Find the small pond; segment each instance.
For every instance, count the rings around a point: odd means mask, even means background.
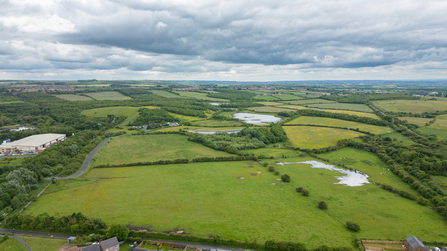
[[[208,103],[211,105],[218,106],[222,104],[229,104],[227,103]]]
[[[281,118],[273,116],[273,115],[254,114],[250,113],[235,113],[234,112],[233,117],[243,121],[247,123],[254,124],[267,124],[272,123],[270,122],[276,123],[282,120]]]
[[[351,187],[362,186],[365,184],[369,184],[368,178],[369,176],[360,172],[357,171],[357,172],[344,169],[338,168],[332,165],[327,164],[317,161],[305,161],[303,162],[287,162],[277,163],[278,165],[295,164],[310,164],[312,168],[322,168],[341,173],[346,175],[344,176],[340,176],[336,177],[339,181],[340,182],[334,184],[343,184]]]

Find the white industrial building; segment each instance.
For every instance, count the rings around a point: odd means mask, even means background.
[[[0,146],[0,153],[15,153],[23,151],[41,151],[52,145],[56,144],[66,139],[66,134],[57,134],[49,133],[47,134],[43,134],[33,135],[13,142],[5,143]]]

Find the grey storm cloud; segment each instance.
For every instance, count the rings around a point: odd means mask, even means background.
[[[16,69],[78,70],[102,70],[125,69],[138,72],[149,71],[170,73],[177,72],[229,72],[233,69],[252,74],[254,66],[258,66],[261,71],[272,69],[286,72],[310,69],[361,69],[387,66],[425,69],[431,65],[437,69],[445,69],[447,58],[447,1],[421,1],[417,0],[377,1],[320,0],[310,1],[223,1],[99,0],[48,0],[36,1],[0,0],[0,70]]]

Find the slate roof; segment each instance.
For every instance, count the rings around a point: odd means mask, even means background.
[[[81,251],[101,251],[99,245],[95,244],[96,245],[92,245],[82,248],[81,247]]]
[[[431,250],[430,249],[426,247],[423,243],[421,239],[419,239],[414,236],[410,236],[406,238],[405,239],[407,243],[408,243],[412,250],[418,247],[421,247],[427,250]]]
[[[103,249],[106,249],[119,245],[118,239],[115,237],[102,241],[101,242],[100,244],[102,245]]]

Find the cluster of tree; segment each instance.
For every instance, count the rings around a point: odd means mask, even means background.
[[[168,122],[180,122],[180,119],[169,114],[166,110],[162,109],[155,109],[141,108],[137,111],[139,111],[139,115],[137,118],[131,125],[139,126],[148,125],[148,128],[153,128],[160,127],[160,124],[164,124]]]
[[[58,217],[49,215],[45,213],[36,216],[20,214],[16,214],[6,217],[4,225],[7,228],[12,228],[33,231],[40,231],[55,232],[77,234],[106,233],[106,225],[100,218],[90,218],[85,216],[81,213],[74,213],[71,215]]]
[[[10,172],[4,177],[1,178],[2,182],[0,185],[0,210],[7,213],[17,209],[21,209],[28,202],[28,193],[38,188],[38,184],[39,178],[36,173],[29,170],[25,168],[20,168]]]
[[[357,122],[367,124],[379,126],[388,126],[388,121],[371,118],[361,116],[351,115],[343,113],[334,113],[317,110],[309,109],[304,109],[296,112],[296,115],[301,116],[323,117],[339,119],[344,120]]]
[[[212,118],[213,119],[219,120],[234,121],[241,121],[238,119],[234,118],[224,115],[223,115],[219,112],[215,112],[217,113],[213,113]]]
[[[323,99],[340,102],[341,103],[351,103],[366,104],[374,100],[407,100],[420,99],[417,97],[415,97],[411,95],[405,94],[389,93],[391,94],[371,94],[355,93],[357,94],[347,95],[348,96],[330,95],[322,96],[321,98]]]
[[[232,133],[230,134],[224,133],[206,134],[190,133],[188,140],[190,141],[199,143],[211,148],[222,151],[226,151],[230,153],[237,153],[238,150],[253,149],[265,147],[265,144],[257,138],[253,138],[246,136],[241,136],[240,133]]]
[[[251,138],[256,138],[266,144],[270,144],[275,143],[286,141],[288,139],[286,134],[284,130],[280,125],[276,124],[273,124],[267,127],[261,127],[245,128],[238,133],[238,135],[245,136]]]

